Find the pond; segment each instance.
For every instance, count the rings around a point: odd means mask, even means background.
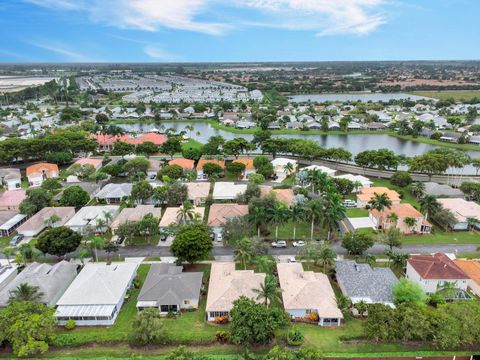
[[[358,101],[365,102],[388,102],[391,100],[404,100],[409,99],[414,101],[421,100],[434,100],[436,99],[421,96],[403,93],[360,93],[356,94],[352,93],[346,94],[308,94],[292,95],[287,98],[292,102],[354,102]]]
[[[303,134],[274,135],[275,137],[288,138],[300,138],[313,140],[319,143],[319,145],[325,148],[333,148],[338,147],[343,148],[351,152],[353,156],[364,150],[373,150],[383,148],[387,148],[395,152],[396,154],[411,157],[422,154],[437,147],[433,145],[407,140],[400,139],[386,134],[325,134],[321,135],[315,134],[301,133]],[[209,123],[199,122],[185,123],[187,122],[162,122],[161,125],[149,124],[117,124],[126,131],[131,132],[147,132],[154,129],[161,130],[172,128],[176,130],[176,132],[185,131],[188,136],[202,143],[207,142],[208,138],[214,135],[220,135],[227,140],[231,140],[238,137],[242,137],[250,141],[254,137],[249,134],[237,134],[227,131],[213,128]],[[480,158],[480,146],[478,151],[466,151],[473,158]],[[463,174],[475,174],[474,167],[466,167]],[[189,125],[193,125],[194,130],[190,131],[185,128]]]

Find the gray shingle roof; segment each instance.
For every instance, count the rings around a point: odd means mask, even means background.
[[[336,276],[337,280],[348,297],[353,297],[370,298],[373,303],[393,303],[392,292],[392,286],[399,281],[389,268],[373,268],[366,264],[358,264],[354,261],[350,260],[336,261]]]
[[[464,194],[460,189],[456,189],[444,184],[440,184],[433,182],[426,182],[425,185],[425,193],[429,195],[432,195],[438,197],[462,197],[465,195]]]
[[[171,264],[152,264],[143,286],[138,297],[138,301],[156,301],[158,306],[163,305],[170,305],[181,304],[186,299],[199,299],[203,273],[199,272],[183,273],[182,267]]]
[[[112,183],[108,184],[103,188],[96,194],[96,198],[104,199],[107,198],[121,198],[130,196],[133,185],[134,184],[128,183],[117,184],[115,183]]]

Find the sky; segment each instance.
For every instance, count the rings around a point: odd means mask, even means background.
[[[272,61],[338,61],[395,60],[480,60],[480,0],[0,0],[0,62],[249,62]]]

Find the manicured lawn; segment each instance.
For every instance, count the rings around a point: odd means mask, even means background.
[[[434,98],[442,100],[443,99],[447,99],[452,98],[457,101],[460,100],[470,100],[475,97],[480,98],[480,91],[471,90],[471,91],[465,90],[467,91],[458,90],[460,91],[448,90],[443,91],[412,91],[411,93],[416,95]]]
[[[311,234],[311,226],[310,222],[297,222],[296,225],[296,240],[310,240]],[[278,239],[285,240],[293,240],[293,223],[292,221],[280,226],[278,232]],[[319,227],[315,226],[314,229],[314,239],[325,239],[326,235],[325,231],[320,229]],[[275,226],[270,226],[269,229],[272,232],[265,238],[271,240],[275,240]]]
[[[347,207],[346,212],[347,217],[353,218],[364,217],[368,217],[369,213],[368,210],[361,208],[348,208]]]
[[[190,138],[185,142],[181,144],[183,150],[184,149],[191,149],[189,148],[196,149],[201,149],[203,145],[198,141],[192,138]]]
[[[442,231],[439,227],[435,227],[434,234],[426,235],[421,235],[405,236],[403,240],[403,244],[478,244],[480,247],[480,233],[476,232],[463,231],[461,232],[446,232]]]

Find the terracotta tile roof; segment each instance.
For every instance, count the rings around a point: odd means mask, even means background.
[[[234,160],[233,163],[241,163],[245,165],[245,169],[248,170],[254,170],[255,168],[253,164],[253,159],[236,159],[238,160]]]
[[[396,191],[389,189],[385,187],[371,187],[367,188],[365,187],[361,189],[359,194],[357,194],[357,198],[365,202],[369,201],[374,197],[375,193],[380,195],[384,193],[387,194],[388,198],[392,201],[400,201],[400,195]]]
[[[26,175],[28,176],[40,174],[43,172],[47,173],[54,173],[58,174],[59,172],[58,166],[56,164],[44,163],[39,163],[30,166],[26,168]]]
[[[240,217],[244,216],[248,214],[248,205],[230,204],[212,204],[210,208],[208,220],[208,226],[220,226],[224,225],[227,220],[233,218]]]
[[[261,197],[266,196],[271,193],[274,193],[277,200],[282,203],[288,206],[292,206],[295,199],[295,197],[294,193],[292,189],[272,189],[271,187],[267,186],[262,186],[260,189],[261,193]]]
[[[179,158],[171,160],[170,160],[168,164],[171,165],[177,165],[181,167],[185,170],[190,170],[194,168],[194,160],[187,159],[183,158]]]
[[[411,255],[408,262],[423,279],[446,279],[444,280],[453,279],[469,279],[468,275],[451,260],[448,256],[443,253],[437,253],[433,255]]]
[[[400,218],[412,217],[413,218],[423,218],[423,215],[410,204],[408,203],[403,203],[399,204],[392,204],[390,208],[385,208],[381,213],[374,209],[371,210],[372,215],[377,218],[381,215],[386,217],[390,214],[394,213]]]
[[[166,135],[152,132],[150,133],[145,133],[138,136],[133,136],[130,134],[120,135],[114,136],[110,135],[98,134],[93,135],[99,144],[104,146],[113,145],[115,142],[120,141],[134,145],[140,144],[146,142],[151,142],[157,145],[163,144],[167,139]]]
[[[223,170],[225,167],[225,162],[224,160],[206,159],[200,159],[198,162],[196,169],[198,170],[202,169],[205,164],[208,163],[214,163],[222,167]]]
[[[470,260],[458,260],[458,259],[454,261],[457,266],[464,272],[475,282],[480,285],[480,263],[476,261]]]
[[[95,168],[103,163],[101,159],[87,158],[82,158],[78,160],[73,164],[86,165],[91,165],[95,167]]]

